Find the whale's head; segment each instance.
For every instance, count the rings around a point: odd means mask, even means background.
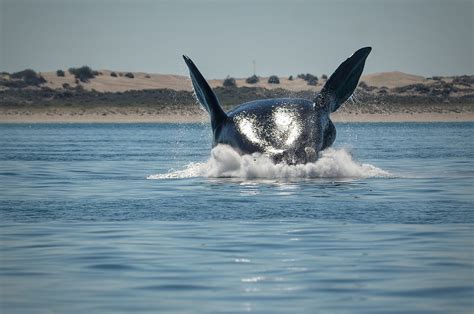
[[[270,157],[277,162],[284,161],[289,164],[304,163],[314,159],[315,154],[322,139],[322,133],[320,127],[320,115],[314,108],[314,103],[310,100],[295,98],[277,98],[258,100],[245,103],[228,112],[228,118],[223,131],[217,135],[216,143],[229,144],[243,153],[260,152]]]

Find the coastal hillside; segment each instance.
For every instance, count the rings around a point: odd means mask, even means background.
[[[72,68],[68,70],[59,70],[52,72],[33,72],[39,77],[43,79],[39,84],[30,84],[53,89],[73,88],[80,84],[86,90],[102,92],[121,92],[133,90],[160,89],[169,89],[179,91],[192,91],[192,86],[188,76],[165,74],[158,74],[139,72],[125,72],[106,70],[93,70],[85,66],[80,68]],[[255,76],[244,78],[210,79],[210,85],[214,88],[222,86],[228,81],[238,87],[253,87],[269,89],[281,88],[290,91],[303,91],[308,90],[317,91],[323,86],[327,78],[325,74],[318,76],[306,73],[285,77],[261,77]],[[396,71],[369,74],[363,75],[360,80],[365,85],[380,88],[394,88],[417,84],[421,84],[429,86],[434,85],[439,81],[452,82],[455,77],[436,77],[428,78]],[[17,74],[31,70],[27,70],[10,74],[3,71],[0,75],[0,90],[10,87],[17,87],[7,83],[23,78]]]
[[[81,84],[87,90],[94,90],[100,92],[121,92],[133,90],[158,89],[169,89],[179,91],[191,91],[192,87],[189,77],[185,76],[166,74],[156,74],[140,72],[123,72],[107,70],[98,70],[96,75],[85,82],[78,81],[75,75],[68,71],[64,71],[64,76],[58,76],[56,72],[43,72],[39,73],[46,81],[42,86],[48,87],[54,89],[61,89],[66,84],[71,87]],[[285,77],[278,77],[279,83],[269,83],[269,77],[257,77],[258,81],[254,83],[250,83],[246,82],[247,78],[235,78],[236,87],[258,87],[268,89],[275,89],[280,88],[291,91],[318,90],[324,85],[325,77],[313,76],[317,79],[311,82],[304,76],[312,74],[301,74]],[[434,83],[434,80],[414,75],[398,72],[384,72],[372,74],[363,75],[360,81],[365,83],[369,86],[393,88],[414,84],[423,84],[430,85]],[[223,85],[225,79],[209,79],[211,87],[215,88]],[[445,80],[452,80],[452,78],[446,77]]]
[[[193,94],[191,80],[186,76],[100,70],[92,70],[88,66],[62,71],[38,73],[32,70],[26,70],[15,73],[0,73],[0,121],[24,121],[34,117],[39,121],[101,121],[119,118],[128,121],[156,121],[165,117],[171,121],[176,119],[190,121],[205,120]],[[474,76],[436,77],[427,78],[400,72],[388,72],[363,75],[353,97],[336,115],[345,115],[351,119],[365,121],[361,116],[368,115],[370,119],[382,120],[393,119],[404,121],[409,119],[416,121],[420,115],[441,115],[437,120],[450,120],[462,121],[474,119]],[[320,77],[308,73],[287,77],[253,77],[242,79],[229,78],[209,80],[226,111],[238,104],[257,99],[291,97],[312,99],[317,91],[325,84],[327,77],[323,75]]]

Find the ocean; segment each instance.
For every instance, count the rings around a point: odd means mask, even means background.
[[[211,151],[211,130],[207,124],[0,124],[0,313],[407,313],[473,313],[474,306],[474,123],[461,123],[338,123],[336,143],[321,155],[316,163],[297,166],[275,165],[264,156],[240,156],[227,147],[219,146]]]

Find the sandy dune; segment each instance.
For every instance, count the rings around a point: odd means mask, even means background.
[[[101,75],[97,76],[86,83],[80,83],[86,90],[95,90],[101,92],[123,92],[129,90],[160,89],[166,88],[176,90],[183,90],[190,91],[192,88],[190,80],[186,76],[159,74],[150,74],[139,72],[134,72],[134,78],[125,77],[125,72],[115,72],[118,76],[113,78],[110,74],[114,71],[106,70],[100,70]],[[53,89],[62,88],[64,83],[66,83],[73,87],[76,86],[75,79],[73,75],[67,72],[64,77],[58,77],[55,72],[42,72],[41,75],[48,81],[45,85]]]
[[[414,75],[396,71],[394,72],[388,72],[378,73],[363,75],[360,81],[364,82],[370,86],[391,88],[409,85],[412,84],[427,83],[427,79],[421,76]]]

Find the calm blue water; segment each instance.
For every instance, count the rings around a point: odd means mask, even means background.
[[[238,313],[246,312],[265,313],[348,313],[472,313],[474,309],[474,147],[473,143],[474,123],[338,124],[337,153],[350,153],[355,164],[368,164],[390,175],[313,178],[213,178],[192,174],[193,163],[204,164],[210,155],[210,131],[207,125],[143,124],[0,124],[0,313]],[[182,169],[186,175],[180,179],[163,179],[167,173],[180,173]],[[158,180],[146,180],[149,175],[157,175]]]

